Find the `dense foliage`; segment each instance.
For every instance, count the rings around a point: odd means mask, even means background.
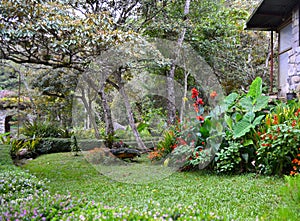
[[[156,160],[175,161],[180,169],[188,170],[195,168],[201,169],[208,165],[207,169],[214,170],[220,173],[233,173],[254,172],[267,175],[298,174],[299,170],[299,155],[300,135],[299,124],[300,102],[296,100],[287,102],[277,101],[269,103],[269,97],[262,94],[262,78],[256,78],[252,83],[247,93],[238,94],[234,92],[225,97],[224,103],[217,107],[220,115],[224,116],[223,122],[219,126],[221,130],[217,130],[220,136],[219,144],[214,144],[215,150],[213,151],[207,147],[207,143],[212,139],[212,130],[219,125],[215,121],[212,125],[211,117],[214,111],[210,112],[204,117],[202,115],[204,112],[204,102],[198,97],[199,93],[196,89],[192,89],[191,96],[196,99],[194,107],[197,114],[196,119],[189,119],[185,122],[180,123],[178,126],[165,133],[164,137],[159,143],[156,150],[149,155],[151,160]],[[210,161],[209,165],[204,163]]]

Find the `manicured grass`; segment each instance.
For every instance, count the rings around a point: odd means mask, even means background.
[[[167,208],[165,209],[181,206],[190,206],[199,208],[203,211],[216,214],[222,217],[226,220],[254,220],[258,218],[261,220],[274,220],[274,213],[281,204],[281,199],[278,193],[278,187],[283,186],[284,180],[280,178],[268,177],[257,177],[253,174],[237,176],[223,176],[212,174],[205,172],[168,173],[152,170],[152,172],[147,174],[147,170],[150,165],[143,158],[141,162],[124,166],[93,166],[82,156],[75,157],[70,153],[59,153],[40,156],[24,165],[24,169],[35,175],[39,178],[46,178],[50,181],[47,185],[51,193],[70,194],[79,197],[85,197],[92,201],[100,202],[108,206],[133,208],[142,212],[149,211],[156,207]],[[139,183],[139,177],[143,179],[150,176],[151,173],[157,173],[152,182],[145,180]],[[138,171],[137,167],[143,168]],[[134,180],[129,178],[134,176]]]
[[[9,145],[0,145],[0,166],[9,165],[13,165],[13,163],[9,153],[10,147]]]

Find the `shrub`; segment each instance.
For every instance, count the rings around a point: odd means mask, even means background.
[[[264,110],[269,107],[268,106],[269,97],[262,95],[262,78],[256,78],[250,86],[249,92],[246,94],[244,93],[240,95],[236,93],[231,93],[225,98],[224,103],[220,109],[224,109],[225,130],[223,142],[217,154],[216,161],[216,168],[218,172],[232,173],[233,172],[253,172],[255,169],[251,162],[255,161],[255,152],[259,145],[259,137],[256,132],[256,131],[266,114]]]
[[[187,170],[198,166],[202,168],[209,164],[213,157],[215,151],[213,145],[211,144],[217,137],[220,132],[216,127],[222,128],[221,124],[209,116],[204,117],[204,101],[199,96],[199,91],[194,87],[191,92],[191,96],[194,101],[194,109],[196,113],[196,117],[194,119],[186,118],[181,122],[180,122],[164,134],[163,140],[158,143],[156,149],[149,156],[151,160],[159,160],[165,157],[167,157],[164,162],[165,165],[174,166],[182,170]],[[218,95],[214,91],[211,95],[213,100]],[[207,141],[212,138],[210,143],[208,146]]]
[[[36,150],[37,146],[39,145],[40,139],[38,138],[34,139],[16,139],[12,140],[11,145],[10,153],[13,159],[14,158],[29,158],[34,157],[37,155]]]
[[[23,126],[22,131],[21,131],[25,136],[33,138],[37,137],[40,138],[46,138],[50,137],[55,138],[70,138],[71,136],[70,132],[66,129],[67,130],[62,129],[57,123],[48,122],[34,121],[31,123],[30,121],[26,121]]]
[[[163,139],[159,141],[154,151],[150,153],[149,158],[152,160],[159,160],[163,158],[172,152],[172,151],[176,146],[176,137],[173,130],[172,129],[170,130],[165,132],[163,136]]]
[[[15,139],[12,141],[10,153],[11,153],[12,158],[33,158],[38,156],[39,155],[52,153],[65,152],[70,152],[71,150],[71,146],[72,142],[71,139],[61,138],[36,138],[34,139]]]
[[[10,132],[5,132],[7,133],[0,134],[0,141],[1,143],[0,144],[10,144],[11,137],[10,136]]]
[[[36,147],[35,151],[38,155],[45,154],[63,152],[70,152],[71,150],[71,141],[70,139],[58,138],[42,138],[39,143]]]
[[[225,146],[220,148],[216,155],[215,162],[216,160],[216,170],[221,173],[234,173],[241,169],[240,164],[242,160],[240,153],[242,147],[243,147],[241,143],[230,141],[228,145]]]
[[[286,107],[282,113],[273,112],[267,116],[265,123],[264,130],[266,127],[266,131],[260,132],[260,145],[257,151],[257,160],[256,164],[259,172],[265,174],[269,175],[274,174],[280,175],[285,174],[289,174],[293,169],[293,164],[297,158],[298,153],[300,145],[300,119],[299,121],[300,108],[295,110],[295,107]]]

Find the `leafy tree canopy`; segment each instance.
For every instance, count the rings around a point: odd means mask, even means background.
[[[28,63],[41,64],[56,67],[71,67],[79,70],[90,60],[86,59],[98,54],[102,51],[107,49],[109,46],[117,44],[125,40],[128,35],[114,28],[114,22],[111,17],[109,12],[95,13],[91,13],[83,7],[74,7],[67,1],[15,0],[0,0],[0,26],[1,30],[0,35],[0,58],[12,60],[17,63]]]

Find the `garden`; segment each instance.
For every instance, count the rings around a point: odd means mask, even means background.
[[[269,34],[260,32],[245,32],[244,25],[257,2],[248,0],[226,1],[166,1],[147,0],[133,1],[74,1],[2,0],[0,4],[0,178],[0,220],[208,220],[300,220],[300,91],[293,91],[293,98],[282,97],[282,76],[268,76],[268,64],[272,59],[272,68],[279,73],[278,61],[270,55]],[[287,83],[300,84],[300,76],[294,76]]]
[[[114,163],[108,166],[117,172],[112,177],[105,172],[106,163],[94,164],[88,156],[99,156],[93,149],[80,152],[74,139],[68,138],[68,146],[73,147],[64,153],[57,153],[65,150],[58,150],[51,152],[41,152],[45,146],[56,146],[48,142],[40,147],[38,145],[43,139],[36,133],[40,137],[24,141],[11,141],[2,135],[2,143],[12,142],[12,147],[1,144],[1,218],[5,220],[199,220],[298,220],[300,215],[299,198],[299,140],[299,120],[300,104],[297,100],[286,102],[277,101],[272,102],[261,93],[261,79],[257,78],[252,84],[247,94],[232,93],[225,98],[223,106],[217,108],[224,116],[224,122],[218,125],[220,134],[212,136],[223,137],[218,149],[207,146],[214,130],[212,124],[213,118],[207,113],[205,103],[199,96],[199,91],[194,87],[191,92],[196,117],[178,125],[165,132],[163,137],[151,152],[142,154],[136,161],[125,161],[126,165]],[[17,168],[12,162],[18,147],[23,150],[28,145],[31,159]],[[153,165],[174,168],[171,173],[159,174],[162,169],[156,171],[154,178],[149,181],[138,182],[151,175],[146,172]],[[136,176],[137,180],[119,178],[127,176]],[[213,100],[217,94],[211,93]],[[135,166],[141,169],[134,171]],[[43,131],[52,132],[48,128]]]

